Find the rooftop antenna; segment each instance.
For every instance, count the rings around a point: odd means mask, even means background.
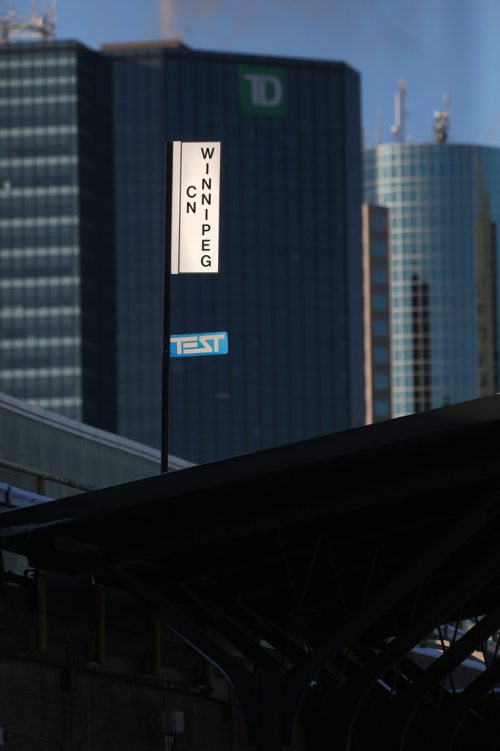
[[[398,87],[395,96],[394,104],[395,114],[395,121],[391,128],[391,133],[395,136],[398,141],[403,142],[405,139],[404,128],[405,130],[405,120],[406,112],[405,108],[406,88],[406,79],[398,79]]]
[[[446,143],[448,139],[449,119],[451,98],[448,94],[444,95],[445,107],[443,110],[437,110],[433,112],[434,122],[433,128],[434,132],[434,142],[440,144]]]
[[[376,125],[375,132],[375,145],[377,146],[381,144],[382,140],[382,110],[379,108],[377,111]]]
[[[36,7],[36,1],[32,0],[31,7],[31,12],[27,15],[20,17],[16,16],[16,12],[13,6],[9,9],[5,15],[0,16],[0,44],[6,44],[12,41],[17,41],[25,39],[38,39],[47,40],[55,37],[56,8],[56,0],[53,0],[52,7],[44,7],[41,11],[37,12]]]

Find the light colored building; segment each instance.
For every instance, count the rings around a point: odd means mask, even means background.
[[[387,419],[392,416],[391,403],[391,362],[390,329],[389,236],[388,229],[389,215],[386,207],[374,206],[364,203],[362,207],[364,327],[365,420],[366,424]]]
[[[390,254],[390,327],[392,367],[392,410],[395,417],[493,394],[498,390],[497,356],[500,330],[498,306],[498,224],[500,220],[500,148],[447,143],[440,132],[440,139],[432,143],[417,144],[404,142],[386,143],[367,150],[364,155],[364,201],[388,209]]]

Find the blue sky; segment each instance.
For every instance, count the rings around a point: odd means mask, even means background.
[[[445,106],[445,94],[450,96],[450,142],[500,146],[500,0],[97,0],[0,0],[1,12],[13,6],[18,14],[30,10],[34,1],[38,10],[55,7],[57,15],[57,38],[76,39],[97,50],[105,42],[143,41],[177,37],[195,49],[278,55],[346,62],[361,73],[363,131],[366,144],[372,146],[379,131],[384,142],[394,140],[389,128],[394,123],[394,98],[399,78],[406,81],[405,136],[415,142],[432,140],[433,112]]]

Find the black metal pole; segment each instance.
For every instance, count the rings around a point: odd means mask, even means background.
[[[165,149],[164,222],[164,268],[163,291],[163,330],[162,353],[162,375],[161,454],[161,472],[168,472],[169,430],[169,372],[170,350],[170,286],[171,264],[171,234],[172,212],[172,160],[173,146],[172,142],[166,142]]]

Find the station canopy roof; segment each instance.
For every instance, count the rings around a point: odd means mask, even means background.
[[[381,677],[441,624],[490,618],[491,634],[500,624],[500,432],[500,396],[492,396],[257,452],[187,468],[0,514],[0,547],[29,556],[30,566],[71,576],[91,574],[111,586],[128,584],[164,614],[164,620],[178,633],[185,627],[191,640],[202,633],[234,647],[244,658],[265,669],[278,661],[307,682],[317,670],[336,670],[348,652],[359,681]]]

